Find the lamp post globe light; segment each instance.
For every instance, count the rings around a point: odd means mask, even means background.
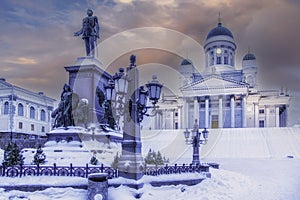
[[[190,137],[190,133],[188,129],[186,128],[185,132],[184,130],[184,135],[186,144],[191,144],[193,147],[193,155],[192,164],[195,165],[200,165],[200,152],[199,154],[200,144],[206,145],[205,144],[207,143],[208,133],[207,129],[205,127],[204,129],[201,133],[199,130],[199,126],[197,120],[198,119],[195,119],[195,123],[192,130],[191,131],[192,135]],[[202,136],[201,134],[202,132]]]
[[[144,86],[139,86],[139,73],[135,63],[136,59],[135,55],[131,55],[130,59],[130,63],[125,72],[124,68],[120,68],[118,73],[113,76],[113,80],[110,80],[105,88],[106,90],[106,98],[112,102],[114,102],[115,116],[118,118],[123,117],[124,125],[123,129],[122,152],[118,164],[119,175],[124,178],[138,180],[142,177],[145,164],[141,152],[141,148],[142,146],[140,136],[140,124],[143,120],[143,116],[153,116],[147,113],[148,109],[152,108],[155,111],[157,107],[156,104],[160,97],[161,89],[163,85],[158,82],[156,76],[153,76],[153,80],[147,84],[146,83],[147,90],[145,90]],[[143,186],[142,183],[138,183],[137,181],[134,181],[127,186],[138,189]],[[147,97],[151,102],[153,106],[147,106]]]

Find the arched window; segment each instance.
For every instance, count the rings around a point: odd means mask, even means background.
[[[221,64],[221,57],[219,56],[217,56],[217,64]]]
[[[224,56],[224,64],[226,64],[227,66],[228,62],[228,56]]]
[[[24,116],[24,108],[23,104],[19,103],[18,106],[18,116]]]
[[[4,105],[4,115],[8,115],[9,113],[9,102],[5,102]]]
[[[30,109],[30,117],[31,119],[35,119],[35,108],[31,106]]]
[[[45,110],[42,109],[40,114],[42,115],[40,117],[41,121],[46,121],[46,114]]]

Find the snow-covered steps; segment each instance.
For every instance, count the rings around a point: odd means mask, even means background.
[[[209,129],[209,134],[208,143],[205,145],[201,145],[201,157],[209,162],[214,158],[283,158],[289,156],[300,157],[300,127],[287,127],[285,128],[245,128],[223,129]],[[183,135],[184,130],[142,130],[143,154],[146,155],[150,148],[156,151],[160,151],[163,156],[170,159],[170,164],[175,164],[190,163],[192,160],[192,145],[185,145],[184,133]]]

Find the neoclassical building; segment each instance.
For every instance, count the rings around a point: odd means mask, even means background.
[[[192,61],[188,59],[184,59],[179,67],[180,77],[180,93],[171,95],[167,94],[163,95],[162,100],[159,104],[159,110],[154,120],[152,120],[151,129],[179,129],[192,128],[196,118],[201,128],[235,128],[258,127],[283,127],[287,126],[287,111],[291,97],[282,90],[261,90],[258,84],[257,75],[257,68],[256,57],[250,51],[243,57],[241,69],[237,69],[235,62],[236,49],[237,47],[232,32],[222,25],[220,18],[217,26],[210,31],[207,36],[204,47],[205,57],[205,70],[200,73],[196,71]]]
[[[5,79],[1,78],[0,81],[0,133],[1,148],[11,137],[13,141],[19,140],[25,142],[32,140],[34,145],[34,140],[42,137],[47,135],[45,134],[51,130],[51,113],[53,109],[55,100],[49,97],[45,96],[43,92],[36,93],[19,87],[8,83]]]

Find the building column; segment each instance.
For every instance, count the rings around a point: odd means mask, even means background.
[[[279,117],[279,106],[275,106],[275,121],[276,119],[275,123],[275,127],[280,127],[280,126],[279,122],[280,124]]]
[[[258,103],[254,103],[254,127],[259,127],[259,112]]]
[[[166,127],[166,122],[167,110],[165,109],[163,113],[163,128],[165,131]]]
[[[265,118],[266,116],[265,123],[265,127],[270,127],[270,110],[269,106],[266,106],[265,109],[266,113]]]
[[[183,100],[183,127],[182,127],[183,129],[188,128],[188,105],[187,100],[185,97]]]
[[[209,98],[207,95],[205,98],[205,128],[209,128]]]
[[[195,97],[194,102],[194,121],[196,118],[199,122],[199,105],[197,97]]]
[[[246,97],[244,94],[242,97],[242,127],[245,128],[247,127],[246,118]]]
[[[182,121],[182,116],[181,111],[182,107],[180,105],[178,108],[178,129],[181,129],[182,127],[182,123],[181,125]]]
[[[219,109],[218,122],[218,126],[219,128],[223,128],[223,101],[222,100],[223,96],[219,96]]]
[[[233,96],[232,94],[230,103],[231,111],[231,128],[234,128],[235,126],[235,103],[234,94]]]
[[[172,109],[170,115],[171,115],[170,118],[171,124],[170,122],[171,127],[170,128],[171,130],[175,129],[175,125],[174,116],[174,109]]]
[[[213,54],[214,58],[214,65],[216,65],[217,61],[217,56],[215,50],[214,52],[214,56]]]

